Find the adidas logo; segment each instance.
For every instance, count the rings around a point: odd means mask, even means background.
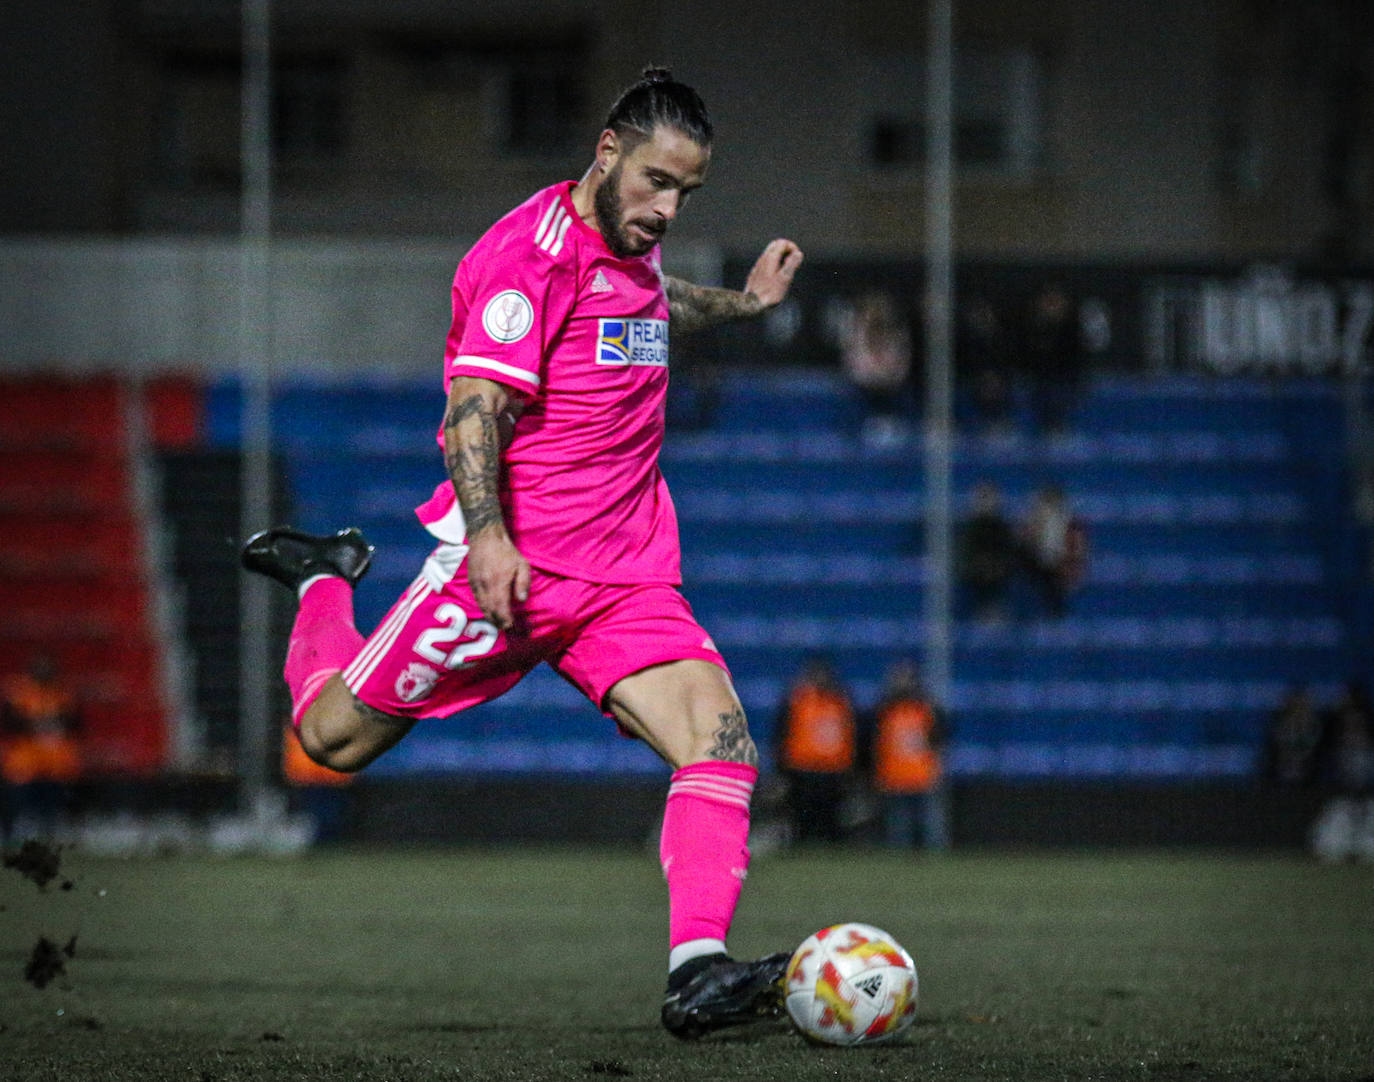
[[[603,271],[598,268],[591,287],[591,292],[596,293],[601,293],[613,291],[613,287],[606,277]]]
[[[880,973],[855,983],[855,987],[866,996],[871,999],[875,998],[879,993],[883,984],[883,977]]]

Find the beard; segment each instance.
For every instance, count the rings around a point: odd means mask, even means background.
[[[617,162],[598,187],[593,198],[593,205],[599,231],[611,252],[619,258],[630,258],[644,255],[656,244],[661,233],[648,243],[631,236],[623,224],[623,208],[620,193],[621,163]]]

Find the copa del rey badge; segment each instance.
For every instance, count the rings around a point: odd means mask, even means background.
[[[496,342],[507,344],[516,342],[523,338],[532,328],[534,316],[532,305],[528,298],[518,290],[508,289],[497,294],[488,301],[482,313],[482,322],[487,334]]]

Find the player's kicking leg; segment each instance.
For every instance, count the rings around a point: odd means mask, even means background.
[[[312,535],[284,526],[257,533],[242,547],[243,567],[274,579],[296,592],[300,605],[291,634],[284,672],[291,693],[293,723],[307,755],[323,765],[342,772],[359,770],[404,736],[412,721],[387,714],[361,703],[343,683],[340,674],[365,643],[353,624],[353,588],[370,567],[373,548],[355,527],[329,535]]]
[[[689,659],[652,667],[619,681],[607,695],[607,705],[627,730],[642,738],[674,768],[665,810],[660,853],[670,897],[670,951],[668,984],[661,1014],[662,1023],[674,1036],[692,1040],[717,1029],[780,1014],[780,984],[790,955],[782,952],[751,961],[736,961],[726,953],[725,940],[748,865],[749,804],[757,774],[757,753],[748,732],[744,712],[724,671],[707,660]]]

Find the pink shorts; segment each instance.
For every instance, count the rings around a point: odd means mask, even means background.
[[[365,704],[388,714],[417,718],[445,717],[500,696],[543,660],[581,691],[601,710],[608,690],[621,679],[650,666],[682,659],[704,659],[728,671],[723,659],[676,587],[664,584],[598,585],[533,569],[529,599],[519,608],[517,627],[503,633],[483,617],[462,568],[466,546],[442,544],[428,557],[422,570],[342,673],[345,684]]]

